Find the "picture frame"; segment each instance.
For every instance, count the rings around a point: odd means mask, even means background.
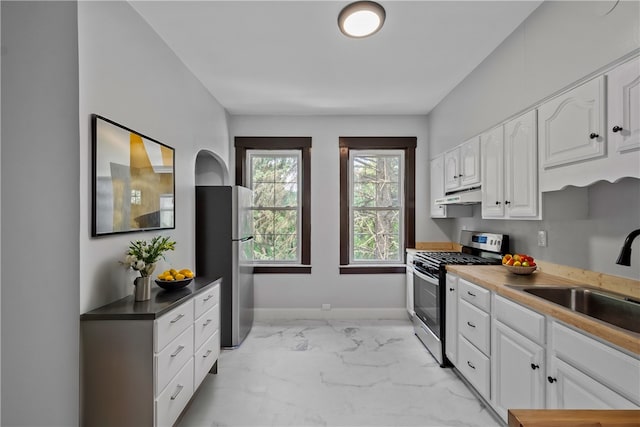
[[[92,220],[91,231],[92,237],[131,232],[171,229],[175,229],[175,150],[169,146],[97,114],[91,114],[92,147]]]

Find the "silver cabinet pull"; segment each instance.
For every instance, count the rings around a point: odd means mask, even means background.
[[[172,322],[169,323],[175,323],[185,316],[184,314],[179,314],[177,317],[170,321]]]
[[[208,295],[205,299],[204,297],[203,302],[206,302],[212,298],[213,298],[213,295],[212,294]]]
[[[213,320],[211,319],[207,319],[207,320],[203,325],[203,327],[205,327],[209,325]]]
[[[212,352],[212,350],[208,350],[206,354],[203,355],[203,358],[205,358],[209,356]]]
[[[170,398],[171,400],[175,400],[182,390],[183,390],[184,386],[180,384],[179,383],[177,389],[174,393]]]
[[[173,357],[172,358],[177,356],[185,347],[181,345],[176,349],[176,351],[169,357]]]

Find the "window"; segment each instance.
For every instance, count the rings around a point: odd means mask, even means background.
[[[257,264],[253,270],[257,273],[310,273],[310,156],[311,138],[301,137],[236,137],[236,182],[254,190],[253,218],[255,239],[253,256]]]
[[[340,203],[340,273],[405,273],[405,267],[397,265],[404,262],[404,248],[415,246],[415,157],[416,137],[341,137],[340,142],[340,186],[341,190]]]

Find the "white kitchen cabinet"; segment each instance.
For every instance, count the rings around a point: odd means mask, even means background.
[[[547,374],[547,407],[561,409],[607,408],[618,409],[637,409],[640,404],[640,358],[636,355],[631,355],[604,343],[582,332],[577,331],[557,321],[551,321],[548,353],[549,357]]]
[[[539,206],[541,197],[538,188],[536,111],[532,110],[516,118],[481,135],[482,170],[482,217],[500,219],[541,219]]]
[[[444,218],[465,217],[469,217],[473,215],[473,211],[471,206],[453,205],[440,205],[435,203],[436,199],[441,198],[445,196],[445,155],[443,154],[431,160],[430,165],[430,187],[431,191],[430,198],[430,214],[431,218]]]
[[[444,156],[445,184],[445,189],[447,192],[470,188],[480,183],[480,140],[478,135],[466,141],[462,144],[451,150],[446,152]]]
[[[406,254],[406,294],[406,306],[409,317],[411,319],[415,316],[414,304],[414,289],[413,260],[414,256],[411,252],[407,251]]]
[[[508,408],[518,408],[537,409],[545,407],[544,349],[541,345],[537,344],[498,320],[494,320],[492,327],[492,351],[491,365],[492,382],[491,386],[493,407],[506,423]]]
[[[119,426],[169,426],[173,425],[206,375],[217,370],[216,363],[220,352],[219,327],[219,303],[220,279],[214,282],[203,278],[197,278],[186,288],[169,293],[154,287],[149,301],[137,302],[130,296],[81,315],[83,375],[83,398],[82,425]]]
[[[602,157],[606,155],[605,90],[605,77],[600,76],[570,90],[546,102],[539,107],[539,140],[541,167],[546,169]]]
[[[454,366],[457,366],[458,325],[457,327],[458,305],[458,276],[449,273],[446,275],[445,310],[445,355]]]

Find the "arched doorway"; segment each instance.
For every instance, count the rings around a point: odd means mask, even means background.
[[[230,185],[229,171],[224,161],[216,154],[207,150],[201,150],[197,155],[195,165],[195,186],[212,185]]]

